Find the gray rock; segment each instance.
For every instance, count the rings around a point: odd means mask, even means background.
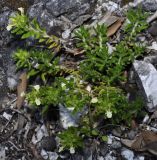
[[[40,154],[42,154],[40,155],[44,158],[42,159],[48,160],[46,159],[51,160],[57,160],[59,156],[58,155],[56,152],[46,152],[46,151],[42,149]]]
[[[93,142],[92,139],[89,139],[84,141],[85,143],[83,150],[83,156],[85,160],[93,160],[93,156],[97,153],[95,153],[97,144],[94,140]]]
[[[77,127],[78,127],[79,122],[81,117],[82,116],[86,114],[88,112],[87,107],[84,107],[81,111],[74,113],[76,114],[72,113],[72,112],[74,108],[67,108],[61,104],[59,104],[59,109],[60,121],[63,128],[66,129],[72,126]]]
[[[56,147],[56,141],[54,136],[49,136],[47,137],[43,137],[40,143],[40,148],[41,148],[47,151],[54,151],[54,150]]]
[[[111,12],[116,12],[119,8],[120,6],[116,3],[112,1],[108,1],[108,2],[102,4],[102,5],[105,9],[106,10],[110,11]]]
[[[105,156],[105,160],[116,160],[117,158],[116,157],[112,155],[112,151],[111,151]]]
[[[102,143],[102,145],[101,143],[99,148],[101,156],[105,157],[105,156],[107,153],[109,149],[108,145],[106,143]]]
[[[152,36],[156,37],[157,35],[157,28],[156,30],[157,26],[157,22],[153,23],[152,24],[149,28],[148,31]]]
[[[97,160],[105,160],[102,156],[98,156]]]
[[[137,134],[138,131],[136,130],[131,130],[131,132],[130,130],[128,134],[127,134],[129,139],[133,140]]]
[[[8,63],[7,52],[1,48],[0,49],[0,54],[1,52],[0,57],[0,92],[1,90],[0,95],[0,106],[2,105],[5,100],[7,96],[8,87],[7,80],[7,76],[6,71],[7,73],[7,68],[11,66],[8,66]]]
[[[19,72],[18,74],[16,70],[16,66],[13,61],[14,60],[10,60],[8,63],[7,72],[7,78],[8,88],[13,91],[17,88],[18,81],[19,77]]]
[[[75,118],[76,117],[72,115],[71,111],[67,109],[67,108],[60,104],[59,107],[60,121],[63,128],[66,129],[69,127],[73,126],[77,127],[78,125],[78,120],[79,119]]]
[[[0,160],[5,160],[6,159],[6,155],[4,146],[1,146],[0,144]]]
[[[76,153],[72,155],[71,155],[73,160],[83,160],[84,159],[83,155],[79,154],[80,153]]]
[[[0,47],[4,47],[4,45],[6,45],[11,41],[11,37],[10,33],[6,30],[6,28],[8,24],[8,20],[11,13],[11,11],[10,10],[6,8],[3,12],[0,13]]]
[[[148,56],[144,58],[144,61],[148,63],[150,63],[154,65],[157,65],[157,54],[153,54],[153,55]]]
[[[135,60],[133,64],[134,69],[137,76],[137,83],[140,89],[141,89],[144,96],[144,98],[146,102],[148,111],[151,112],[152,112],[156,109],[157,105],[157,75],[157,71],[153,65],[149,63],[143,61],[139,61]]]
[[[111,145],[112,148],[115,149],[121,148],[122,145],[121,144],[119,141],[114,140],[112,144]]]
[[[142,8],[146,11],[150,11],[155,12],[157,9],[157,0],[144,0],[142,3]]]
[[[71,24],[79,25],[80,24],[88,18],[90,17],[85,15],[89,15],[94,11],[95,5],[95,0],[74,0],[76,1],[70,0],[48,0],[46,1],[42,0],[38,0],[38,1],[32,5],[28,11],[30,18],[32,18],[36,17],[40,24],[41,25],[46,28],[47,32],[51,34],[61,35],[62,32],[66,30],[71,28]],[[78,20],[79,18],[79,22]]]
[[[123,149],[121,153],[122,157],[126,159],[127,160],[133,160],[134,159],[134,155],[133,151],[127,149]]]
[[[139,156],[134,159],[135,160],[145,160],[145,157],[143,156]]]

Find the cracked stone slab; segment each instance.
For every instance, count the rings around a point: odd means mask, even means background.
[[[144,96],[145,101],[147,105],[147,108],[149,112],[153,112],[157,107],[157,71],[153,65],[151,63],[143,61],[139,61],[135,60],[133,64],[134,70],[136,74],[136,80],[139,87],[141,89]]]
[[[96,1],[94,0],[49,0],[45,1],[41,0],[39,0],[36,2],[29,8],[28,13],[29,17],[32,18],[36,17],[40,25],[46,29],[49,34],[54,34],[58,36],[61,36],[62,33],[67,30],[73,28],[72,26],[75,25],[77,26],[81,24],[89,18],[94,11],[96,3]]]

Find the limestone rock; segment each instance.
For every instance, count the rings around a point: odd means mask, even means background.
[[[63,0],[50,0],[46,1],[42,0],[39,0],[33,4],[28,11],[30,18],[35,18],[35,16],[40,24],[41,25],[46,28],[47,32],[52,34],[61,35],[62,32],[70,28],[71,28],[71,24],[75,24],[76,25],[80,24],[88,18],[89,18],[89,15],[93,12],[95,4],[95,0]]]
[[[146,11],[150,11],[155,12],[157,9],[157,0],[144,0],[142,3],[142,8]]]
[[[140,89],[141,89],[144,96],[144,98],[146,102],[148,111],[151,112],[152,112],[156,109],[157,105],[157,75],[157,71],[154,66],[150,63],[142,61],[137,61],[136,59],[133,64],[134,69],[137,76],[137,83]]]

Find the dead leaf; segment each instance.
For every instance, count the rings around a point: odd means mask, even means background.
[[[121,26],[124,20],[123,18],[119,18],[118,20],[109,27],[108,26],[107,35],[109,37],[115,34]]]
[[[100,25],[104,24],[108,27],[115,23],[119,18],[120,17],[114,16],[113,16],[111,12],[107,12],[99,21],[98,24]]]
[[[134,129],[138,128],[138,125],[135,120],[132,120],[131,123],[131,128]]]
[[[103,24],[107,27],[109,27],[116,22],[119,18],[119,17],[112,15],[112,13],[111,12],[107,12],[104,16],[90,24],[91,25],[86,27],[88,28],[88,27],[92,28],[90,27],[95,27],[98,25],[96,24],[102,25]]]
[[[133,143],[137,140],[135,140],[123,139],[122,137],[121,142],[121,143],[130,148],[132,148]]]
[[[69,48],[65,46],[64,47],[66,52],[67,52],[74,55],[75,56],[83,54],[85,51],[86,50],[79,50],[75,48],[71,49],[73,48]]]
[[[146,145],[152,142],[157,141],[157,134],[151,131],[144,131],[141,133],[146,144]]]
[[[19,78],[19,82],[20,81],[17,87],[17,98],[16,105],[18,109],[20,109],[23,103],[25,95],[24,97],[25,92],[26,94],[27,82],[27,74],[26,73],[22,73]]]
[[[155,155],[157,155],[157,134],[151,131],[142,131],[139,135],[138,134],[134,140],[122,139],[121,140],[122,144],[126,145],[128,147],[133,149],[137,151],[149,151],[151,153]]]
[[[157,141],[153,142],[152,142],[145,146],[146,150],[147,150],[151,153],[155,155],[157,155]]]

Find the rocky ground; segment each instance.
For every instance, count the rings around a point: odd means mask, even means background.
[[[71,0],[46,0],[35,0],[34,2],[30,0],[21,0],[17,1],[11,0],[0,0],[0,160],[53,160],[61,159],[70,160],[119,160],[123,159],[130,160],[155,160],[157,153],[157,123],[157,114],[156,110],[157,102],[157,72],[156,68],[157,64],[157,23],[156,19],[157,17],[157,0],[137,0],[133,1],[119,0],[81,0],[77,1]],[[36,17],[42,27],[43,26],[49,34],[54,34],[66,40],[72,39],[72,31],[83,24],[92,26],[98,23],[102,24],[103,23],[110,27],[119,19],[125,18],[124,11],[132,7],[136,7],[140,5],[142,6],[143,10],[148,11],[153,15],[148,19],[149,25],[148,30],[141,34],[139,39],[148,45],[147,52],[144,59],[135,61],[129,76],[129,82],[136,86],[135,90],[131,90],[128,94],[131,98],[139,89],[146,102],[146,108],[147,114],[138,124],[133,123],[132,129],[129,129],[123,126],[115,126],[109,125],[101,128],[108,130],[108,142],[100,142],[99,139],[87,139],[84,149],[77,151],[73,154],[70,154],[69,151],[58,152],[58,139],[55,134],[62,124],[61,120],[68,117],[71,122],[71,118],[65,109],[59,114],[50,112],[44,120],[37,111],[33,113],[24,106],[20,109],[16,107],[17,98],[16,91],[19,81],[21,73],[17,73],[15,65],[11,57],[12,54],[17,47],[23,46],[23,42],[14,38],[6,28],[8,24],[9,16],[15,13],[19,7],[24,7],[30,18]],[[120,34],[121,23],[120,27],[115,27],[109,34],[112,36],[111,41],[115,41]],[[110,11],[113,15],[109,15]],[[52,116],[52,114],[57,116]]]

